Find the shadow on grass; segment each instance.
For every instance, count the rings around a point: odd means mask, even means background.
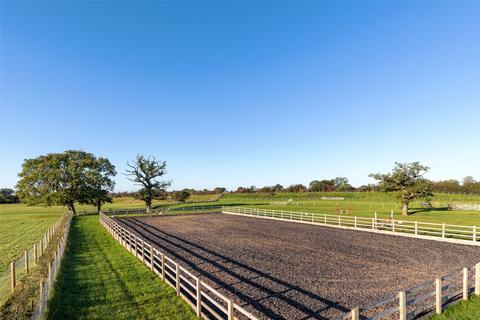
[[[449,208],[447,207],[433,207],[431,208],[414,208],[410,210],[411,215],[412,214],[421,213],[426,213],[436,211],[443,211],[441,212],[449,211]]]

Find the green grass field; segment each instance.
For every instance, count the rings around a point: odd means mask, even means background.
[[[175,291],[171,288],[133,256],[117,243],[111,237],[100,225],[98,221],[98,216],[82,216],[74,218],[71,229],[69,247],[65,255],[52,298],[48,306],[47,319],[195,319],[196,317],[190,307],[175,295]]]
[[[344,210],[351,209],[351,216],[372,217],[376,211],[379,218],[388,218],[392,209],[396,219],[409,220],[416,220],[425,222],[455,224],[460,225],[475,225],[480,226],[480,211],[448,211],[448,204],[455,203],[461,203],[480,204],[480,196],[464,195],[437,194],[432,201],[433,208],[421,208],[419,200],[411,203],[411,209],[412,215],[405,217],[401,215],[400,207],[394,196],[390,194],[371,192],[373,193],[329,193],[279,194],[272,196],[265,194],[226,194],[219,202],[219,204],[229,205],[236,204],[259,208],[291,211],[314,212],[332,214],[337,214],[337,209]],[[321,197],[343,197],[345,200],[322,200]]]
[[[27,207],[23,205],[0,205],[0,271],[6,269],[9,263],[22,255],[23,251],[30,248],[37,241],[41,239],[43,235],[48,229],[52,225],[62,216],[63,209],[59,207],[52,208],[38,207]]]

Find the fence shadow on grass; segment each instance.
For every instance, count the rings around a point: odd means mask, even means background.
[[[176,259],[200,274],[204,278],[209,280],[240,299],[242,305],[249,305],[255,309],[257,313],[273,319],[285,319],[285,316],[269,307],[272,303],[276,305],[280,303],[282,309],[290,309],[287,313],[290,320],[293,314],[295,319],[327,319],[327,315],[342,315],[350,310],[350,309],[335,302],[324,298],[314,293],[266,273],[237,260],[219,253],[178,236],[169,233],[152,226],[133,219],[120,219],[118,220],[139,236],[152,243],[168,255]],[[262,298],[255,298],[235,286],[245,284],[255,290],[254,294]],[[199,260],[199,263],[194,263],[182,253],[192,256]],[[208,271],[208,267],[213,267],[219,270],[224,276],[218,276],[219,271],[214,272]],[[312,303],[322,307],[316,309],[311,307]],[[263,283],[256,282],[260,278]],[[262,284],[266,282],[270,285]]]

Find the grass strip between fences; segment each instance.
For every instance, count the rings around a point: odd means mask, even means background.
[[[4,303],[0,309],[0,318],[13,319],[23,319],[27,318],[36,319],[42,318],[50,290],[55,278],[66,244],[70,222],[72,217],[70,214],[66,214],[54,225],[50,228],[39,243],[34,243],[32,255],[26,250],[23,258],[23,264],[12,262],[10,268],[10,276],[9,281],[11,293],[5,298]],[[23,268],[17,268],[20,264]]]
[[[185,302],[177,297],[174,290],[153,273],[115,241],[99,222],[98,216],[77,216],[73,218],[70,230],[68,247],[65,253],[55,286],[47,307],[46,318],[51,320],[100,319],[116,319],[120,320],[139,319],[176,319],[181,320],[196,319],[195,314]]]

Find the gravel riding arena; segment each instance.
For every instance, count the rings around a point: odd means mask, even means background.
[[[217,213],[206,214],[125,218],[116,219],[131,231],[155,245],[203,280],[235,302],[262,318],[269,319],[329,319],[352,308],[365,306],[391,294],[433,279],[457,269],[461,266],[475,264],[480,258],[480,249],[476,247],[396,236],[271,220]]]

